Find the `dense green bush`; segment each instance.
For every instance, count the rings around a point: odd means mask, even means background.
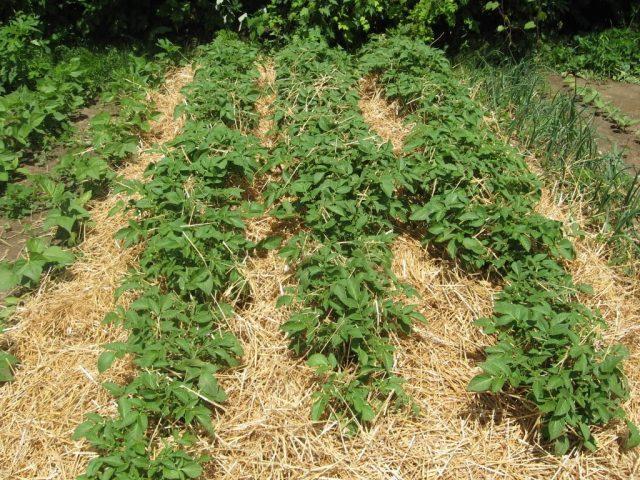
[[[187,1],[173,0],[151,0],[135,2],[123,0],[6,0],[0,7],[0,19],[10,19],[15,12],[23,11],[39,15],[48,28],[56,30],[63,26],[62,33],[85,37],[90,35],[95,40],[106,40],[124,36],[140,38],[154,38],[169,32],[180,34],[209,33],[237,21],[238,16],[242,14],[243,5],[248,5],[252,1],[232,0],[191,0]]]
[[[523,38],[532,38],[534,32],[584,29],[596,26],[609,26],[630,18],[635,2],[630,0],[543,0],[534,2],[525,0],[480,1],[458,0],[192,0],[148,0],[144,2],[132,2],[124,0],[5,0],[0,7],[0,20],[10,18],[19,11],[37,14],[50,29],[85,37],[90,36],[97,40],[107,40],[117,37],[154,38],[160,35],[195,35],[206,36],[223,27],[248,30],[255,35],[277,38],[299,31],[319,30],[330,41],[347,45],[361,44],[370,34],[398,26],[429,41],[438,38],[452,39],[455,43],[467,38],[469,33],[497,34],[513,41]]]
[[[640,31],[627,28],[622,29],[611,29],[600,32],[591,33],[583,36],[579,35],[574,37],[572,44],[560,43],[546,47],[543,52],[544,60],[562,70],[588,77],[603,77],[640,83]]]

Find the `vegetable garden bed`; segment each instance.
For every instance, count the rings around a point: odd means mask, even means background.
[[[569,225],[580,226],[580,210],[557,204],[516,151],[494,135],[483,120],[483,112],[457,80],[444,56],[428,46],[402,38],[378,39],[353,56],[316,40],[296,41],[267,58],[252,45],[223,34],[201,50],[195,75],[180,97],[176,92],[192,78],[188,68],[175,72],[156,99],[162,116],[152,128],[155,143],[169,143],[162,156],[148,153],[131,169],[146,176],[132,186],[128,217],[106,217],[119,198],[110,198],[93,211],[95,225],[82,246],[83,258],[70,267],[70,276],[46,284],[18,310],[17,328],[10,334],[20,361],[15,382],[3,386],[3,456],[0,471],[9,478],[32,478],[37,474],[87,478],[500,478],[626,478],[634,473],[637,454],[619,448],[619,440],[631,447],[640,439],[630,419],[638,419],[638,347],[634,326],[640,319],[638,282],[606,264],[606,252],[587,232],[568,241]],[[95,323],[114,306],[111,298],[130,263],[136,266],[121,290],[127,292],[105,326]],[[632,352],[623,376],[621,341]],[[110,401],[96,382],[108,379],[120,384],[109,384]],[[174,106],[185,122],[170,120]]]

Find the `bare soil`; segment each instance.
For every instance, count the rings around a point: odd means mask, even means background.
[[[609,121],[603,117],[592,107],[585,105],[586,112],[593,115],[593,124],[599,136],[598,144],[602,152],[611,151],[615,146],[624,151],[625,162],[630,166],[636,169],[640,169],[640,141],[636,133],[640,131],[640,126],[633,126],[627,131],[622,131]],[[640,120],[640,85],[632,84],[610,80],[598,82],[577,78],[578,85],[596,89],[606,101],[610,102],[631,118]],[[548,76],[549,84],[553,93],[561,92],[571,93],[572,87],[565,84],[561,76],[553,74]]]

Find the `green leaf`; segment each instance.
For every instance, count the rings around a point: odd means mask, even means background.
[[[16,357],[4,351],[0,351],[0,382],[9,382],[14,380],[13,372],[19,361]]]
[[[309,367],[316,368],[328,368],[329,364],[328,360],[326,356],[320,353],[316,353],[309,356],[309,357],[306,363]]]
[[[20,277],[14,273],[11,266],[4,262],[0,264],[0,291],[6,291],[10,290],[14,288],[18,285],[20,281]]]
[[[480,374],[475,377],[470,381],[468,387],[467,385],[467,390],[471,392],[482,392],[487,391],[491,388],[492,380],[493,382],[493,377],[489,375],[485,374]]]
[[[327,405],[328,401],[324,395],[318,395],[318,397],[315,401],[312,406],[311,413],[311,419],[314,421],[319,421],[322,417]]]
[[[63,266],[71,264],[74,260],[74,255],[70,252],[63,249],[57,246],[48,246],[42,254],[45,259],[50,262],[53,262],[59,265]]]
[[[289,305],[293,302],[293,297],[290,295],[283,295],[279,296],[276,302],[276,307],[279,308],[283,306]]]
[[[116,354],[111,351],[105,351],[99,356],[97,364],[98,366],[98,371],[101,373],[105,372],[112,365],[116,358]]]
[[[84,438],[90,433],[94,426],[94,422],[89,420],[84,422],[77,426],[71,438],[75,441],[80,440]]]
[[[478,239],[474,238],[464,238],[462,242],[464,247],[479,255],[483,255],[486,250],[484,246]]]
[[[527,21],[529,22],[525,23],[524,28],[526,30],[530,30],[536,28],[536,25],[534,21]]]
[[[431,211],[431,207],[427,205],[417,209],[413,211],[409,218],[412,221],[425,221],[429,219],[430,217]]]
[[[637,447],[640,443],[640,432],[635,424],[629,420],[627,420],[626,423],[628,430],[628,434],[623,446],[625,450],[629,450]]]
[[[223,389],[219,386],[217,379],[210,373],[206,372],[199,376],[199,385],[200,393],[209,400],[216,403],[221,403],[227,400],[227,396]]]
[[[556,440],[554,443],[554,451],[556,455],[561,456],[565,454],[568,450],[570,446],[570,442],[568,436],[564,435]]]
[[[564,418],[552,418],[548,423],[547,430],[548,428],[548,440],[554,440],[565,432],[565,427],[566,423]]]
[[[267,250],[272,250],[277,248],[281,245],[283,238],[280,236],[271,236],[262,240],[258,243],[257,247]]]
[[[388,175],[384,175],[381,179],[381,186],[384,193],[389,197],[393,197],[394,190],[394,186],[393,179],[392,177]]]
[[[182,471],[187,477],[192,478],[197,478],[202,475],[203,471],[202,467],[198,464],[194,462],[182,467]]]
[[[215,431],[211,419],[211,415],[207,414],[197,414],[195,417],[197,421],[208,434],[213,437],[215,435]]]
[[[562,257],[568,260],[575,260],[575,251],[570,241],[566,239],[563,239],[558,243],[557,248],[558,254]]]
[[[568,413],[571,409],[571,404],[569,400],[563,397],[561,398],[560,398],[557,404],[554,414],[559,417],[564,415]]]

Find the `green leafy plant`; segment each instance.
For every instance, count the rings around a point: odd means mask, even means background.
[[[564,72],[568,72],[587,78],[605,78],[636,83],[640,83],[640,53],[637,46],[640,41],[640,33],[636,28],[631,27],[627,28],[613,28],[574,37],[571,42],[562,41],[548,44],[542,49],[541,56],[544,61]]]
[[[506,284],[494,307],[494,316],[477,321],[488,333],[498,335],[498,344],[486,349],[487,359],[482,365],[483,373],[471,380],[469,390],[499,392],[506,388],[519,391],[536,406],[543,419],[545,438],[554,444],[556,454],[564,454],[574,440],[588,449],[596,449],[590,428],[625,416],[619,405],[629,394],[621,363],[627,354],[623,347],[598,348],[602,341],[598,333],[604,322],[600,316],[576,301],[576,293],[590,290],[587,286],[575,285],[561,262],[574,258],[573,247],[563,234],[559,223],[534,214],[533,209],[539,197],[539,186],[522,161],[494,138],[482,124],[481,111],[469,98],[464,89],[447,75],[448,64],[427,46],[398,37],[380,40],[364,50],[361,62],[368,73],[377,73],[389,97],[403,105],[409,120],[416,124],[405,145],[404,156],[415,171],[420,173],[408,199],[413,214],[408,219],[425,235],[425,241],[445,246],[447,254],[469,268],[486,268],[503,278]]]
[[[568,201],[578,200],[587,210],[585,226],[598,234],[599,238],[612,248],[611,261],[619,265],[634,264],[628,260],[637,258],[640,253],[640,239],[636,226],[640,208],[639,178],[629,171],[620,151],[601,152],[592,123],[592,115],[577,105],[573,96],[567,95],[548,96],[546,79],[531,61],[511,62],[498,66],[489,65],[484,58],[475,57],[464,60],[473,68],[465,68],[465,75],[474,85],[481,85],[479,98],[489,110],[496,112],[503,135],[516,137],[523,148],[532,152],[541,163],[545,176],[562,187],[564,198]]]
[[[0,290],[4,291],[11,290],[18,286],[29,288],[39,284],[42,274],[52,269],[63,267],[70,264],[74,258],[73,254],[55,245],[49,245],[43,240],[39,238],[31,238],[26,243],[26,257],[19,259],[14,262],[0,262]]]
[[[243,351],[239,341],[224,328],[233,312],[233,305],[242,302],[247,294],[239,266],[248,252],[258,247],[244,237],[245,219],[263,210],[243,199],[243,184],[259,170],[259,160],[264,152],[257,139],[235,129],[242,119],[255,126],[256,70],[257,49],[229,36],[221,36],[211,44],[201,48],[199,59],[200,66],[191,85],[186,90],[186,101],[181,110],[188,118],[184,131],[171,143],[174,147],[160,160],[149,167],[146,182],[130,185],[139,196],[128,205],[137,214],[117,236],[128,244],[145,243],[140,259],[140,272],[123,286],[138,290],[141,296],[126,309],[119,308],[107,317],[107,321],[120,323],[130,332],[127,341],[107,344],[98,361],[99,371],[105,371],[118,358],[130,354],[141,371],[126,385],[105,384],[119,405],[117,418],[110,418],[92,414],[76,429],[76,438],[86,438],[100,454],[89,465],[83,479],[122,478],[198,478],[202,472],[201,464],[207,458],[193,457],[184,450],[195,442],[197,433],[213,434],[212,411],[227,398],[216,378],[217,370],[237,366]],[[201,96],[211,91],[221,92],[209,100]],[[187,435],[177,436],[177,430],[187,430]]]
[[[90,191],[78,197],[77,197],[65,191],[61,198],[56,200],[56,207],[52,208],[46,218],[44,224],[45,229],[55,229],[55,239],[67,246],[72,246],[78,243],[82,238],[83,233],[82,230],[91,216],[85,207],[91,196]]]
[[[4,25],[0,26],[0,49],[3,53],[3,60],[0,66],[0,93],[10,92],[21,85],[33,87],[37,79],[48,71],[52,65],[52,56],[48,41],[43,36],[43,27],[37,16],[20,13]]]

